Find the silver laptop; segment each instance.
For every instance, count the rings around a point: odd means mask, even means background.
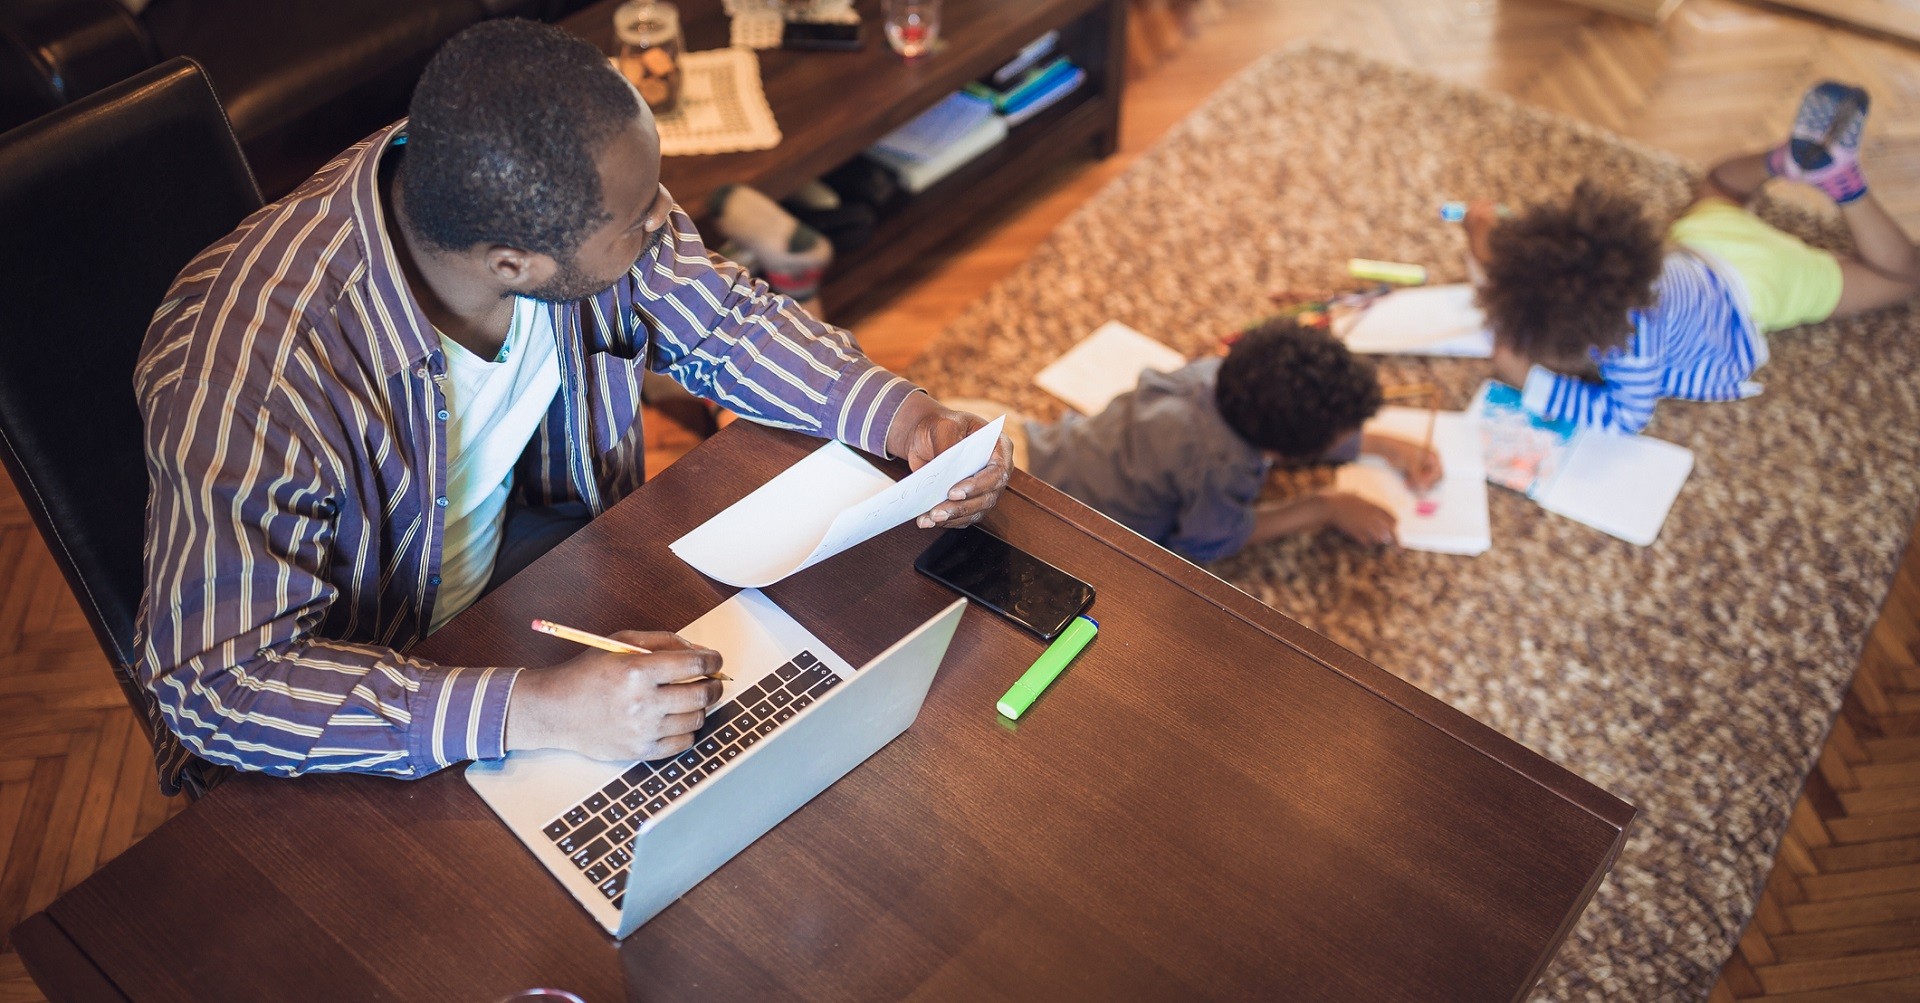
[[[512,754],[501,760],[471,764],[467,781],[592,916],[615,937],[626,937],[760,836],[904,731],[914,721],[961,618],[966,600],[956,601],[856,671],[758,590],[742,591],[680,632],[685,639],[721,652],[730,681],[687,753],[648,763],[608,763],[557,750]]]

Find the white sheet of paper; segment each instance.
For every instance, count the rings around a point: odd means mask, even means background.
[[[1398,540],[1407,549],[1467,556],[1482,554],[1491,547],[1489,511],[1484,468],[1476,419],[1465,412],[1441,412],[1435,418],[1433,447],[1442,462],[1443,478],[1423,499],[1416,498],[1399,472],[1377,456],[1364,456],[1336,471],[1336,489],[1353,492],[1396,514]],[[1418,408],[1387,407],[1366,424],[1366,431],[1387,434],[1419,444],[1424,439],[1428,412]],[[1420,502],[1424,500],[1431,511],[1422,512]]]
[[[730,585],[753,588],[771,585],[930,510],[945,498],[954,484],[977,472],[990,461],[1005,419],[994,420],[897,483],[842,444],[830,442],[669,545],[673,552],[702,573]]]
[[[1643,436],[1626,436],[1586,431],[1574,437],[1552,481],[1534,493],[1534,500],[1547,510],[1575,520],[1639,546],[1648,546],[1655,540],[1693,466],[1693,454],[1683,446]]]
[[[1184,366],[1189,361],[1177,351],[1117,321],[1108,321],[1038,373],[1034,379],[1036,385],[1086,415],[1099,414],[1116,397],[1135,388],[1141,372],[1148,369],[1169,373]]]
[[[1336,331],[1354,353],[1397,354],[1491,358],[1492,334],[1486,327],[1484,314],[1474,302],[1474,288],[1467,284],[1412,287],[1396,290],[1376,300]]]

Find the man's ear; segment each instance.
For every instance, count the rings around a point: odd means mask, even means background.
[[[550,256],[503,244],[495,244],[483,250],[483,263],[488,273],[506,291],[521,293],[538,288],[548,282],[557,270],[557,262]]]

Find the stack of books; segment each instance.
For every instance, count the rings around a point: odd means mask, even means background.
[[[1055,52],[1058,32],[1050,32],[1035,40],[988,78],[951,95],[915,119],[883,137],[865,152],[867,156],[898,177],[902,190],[917,195],[1005,139],[1010,128],[1030,119],[1084,84],[1086,72]]]
[[[962,92],[990,101],[1009,127],[1016,126],[1051,106],[1080,87],[1086,80],[1086,72],[1062,55],[1042,64],[1028,69],[1004,89],[980,83],[971,84]]]
[[[1008,125],[997,115],[991,101],[958,91],[912,121],[881,138],[866,154],[896,174],[904,190],[917,195],[1006,138]]]

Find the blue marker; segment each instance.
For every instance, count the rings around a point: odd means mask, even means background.
[[[1462,223],[1466,217],[1468,210],[1468,203],[1461,201],[1449,201],[1441,203],[1439,211],[1440,217],[1443,221],[1451,223]],[[1503,204],[1496,206],[1496,215],[1501,218],[1511,217],[1511,211]]]

